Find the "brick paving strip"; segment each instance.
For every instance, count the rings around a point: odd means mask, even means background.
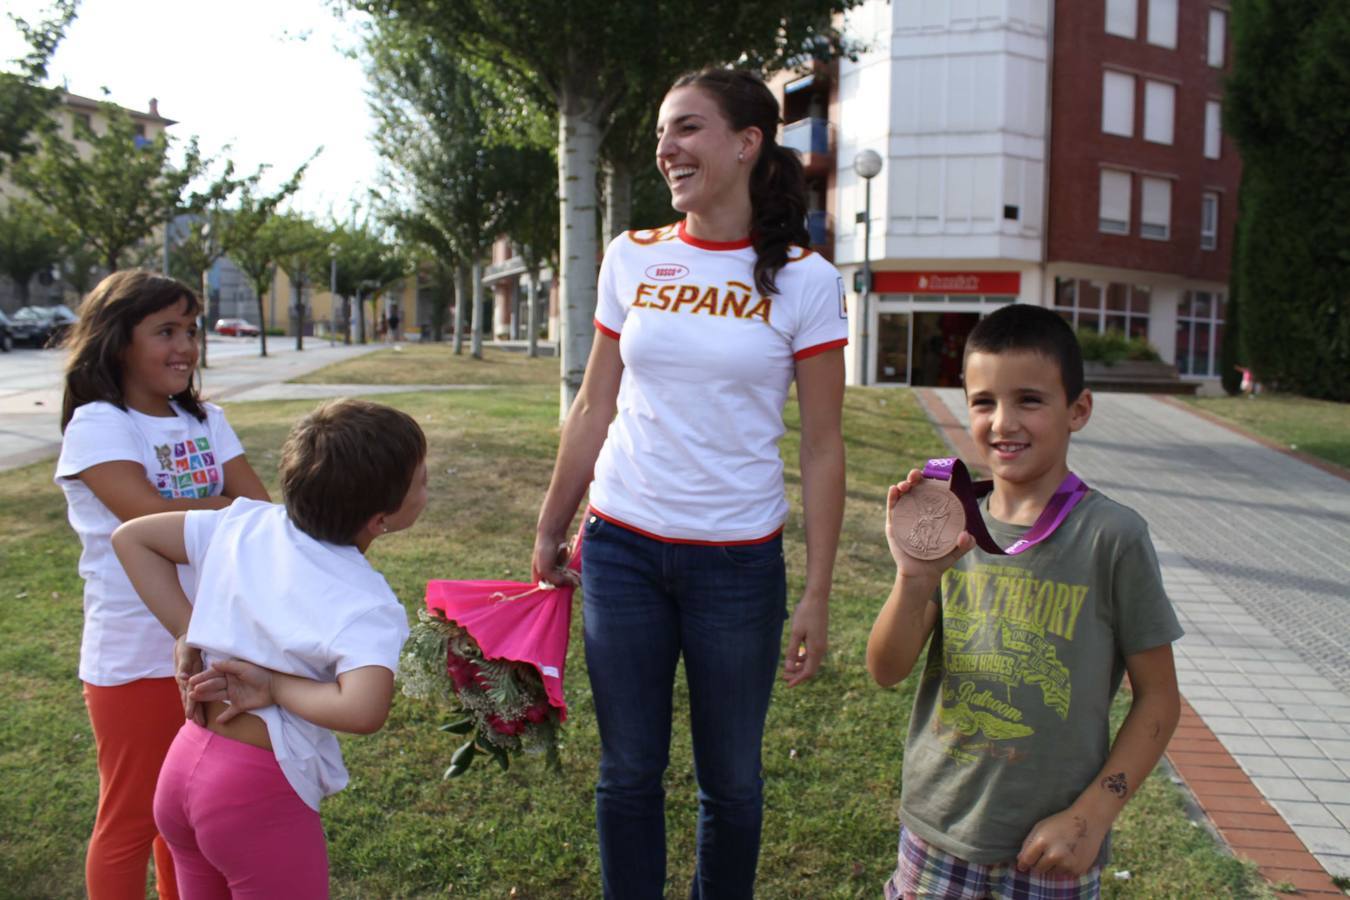
[[[1189,636],[1177,645],[1178,678],[1184,697],[1192,699],[1223,734],[1217,735],[1186,698],[1181,720],[1167,751],[1168,759],[1218,833],[1234,852],[1255,862],[1271,884],[1291,885],[1304,897],[1345,897],[1293,826],[1319,841],[1318,849],[1344,872],[1350,860],[1345,849],[1350,840],[1350,772],[1342,758],[1331,759],[1332,751],[1350,758],[1350,705],[1317,710],[1295,688],[1326,687],[1325,681],[1294,652],[1267,632],[1208,578],[1154,533],[1165,583]],[[955,454],[968,461],[980,457],[955,409],[959,395],[944,397],[929,388],[914,391],[928,416]],[[1229,630],[1248,656],[1240,666],[1232,662],[1235,646],[1215,646],[1204,634]],[[1281,688],[1268,685],[1286,683],[1292,695],[1278,699]],[[1290,700],[1305,701],[1296,711]],[[1320,691],[1326,701],[1332,692]]]

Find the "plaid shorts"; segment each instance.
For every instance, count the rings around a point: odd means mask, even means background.
[[[1100,867],[1095,867],[1080,877],[1019,872],[1011,862],[992,865],[970,863],[929,844],[907,829],[901,828],[897,869],[885,885],[885,900],[897,900],[912,895],[925,900],[1059,900],[1095,900],[1100,897]]]

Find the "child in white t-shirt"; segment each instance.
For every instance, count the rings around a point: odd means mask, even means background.
[[[378,535],[411,527],[427,502],[426,441],[418,423],[400,410],[347,399],[322,406],[295,426],[282,450],[281,480],[285,506],[241,501],[225,511],[160,514],[126,524],[113,535],[113,547],[144,602],[181,646],[199,649],[208,668],[191,680],[193,698],[206,699],[204,727],[191,718],[184,722],[165,759],[155,797],[155,820],[173,853],[179,883],[187,896],[224,896],[327,897],[327,849],[318,813],[320,798],[343,789],[348,778],[333,730],[370,734],[382,727],[390,707],[398,656],[408,632],[406,611],[363,554]],[[175,575],[174,565],[186,563],[196,572],[196,604],[190,604]]]
[[[184,700],[176,683],[172,640],[143,606],[113,553],[109,537],[121,522],[158,512],[224,508],[237,496],[267,500],[267,491],[246,460],[242,446],[218,407],[200,401],[194,381],[198,352],[196,319],[201,305],[191,289],[174,279],[145,271],[125,270],[106,277],[83,302],[68,344],[62,417],[63,441],[54,479],[66,495],[69,521],[83,543],[79,571],[84,581],[84,619],[79,672],[96,742],[100,785],[98,812],[86,859],[87,888],[92,900],[143,896],[147,863],[153,845],[160,897],[177,896],[170,854],[155,830],[151,803],[161,763],[184,717]]]

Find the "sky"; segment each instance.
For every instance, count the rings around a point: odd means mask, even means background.
[[[378,182],[379,159],[368,138],[375,126],[367,108],[365,77],[361,62],[346,53],[357,46],[358,19],[350,12],[341,20],[323,0],[85,0],[49,66],[49,84],[89,97],[107,99],[137,111],[147,111],[150,98],[157,98],[160,114],[177,122],[168,132],[183,141],[195,135],[204,154],[217,157],[228,144],[237,171],[251,172],[264,163],[272,165],[264,185],[278,185],[321,145],[325,148],[310,167],[293,207],[322,219],[345,216],[353,200],[362,201]],[[0,18],[0,60],[4,66],[27,50],[7,18]],[[46,18],[43,0],[5,0],[4,9],[31,21]]]

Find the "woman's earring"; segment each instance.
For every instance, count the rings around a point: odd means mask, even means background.
[[[744,161],[744,152],[742,151],[738,153],[737,159],[739,163]]]

